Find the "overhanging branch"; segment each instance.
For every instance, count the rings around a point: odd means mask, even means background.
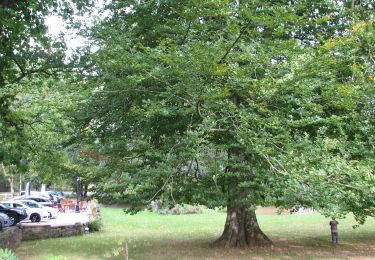
[[[251,22],[252,21],[248,21],[245,26],[241,29],[239,34],[235,40],[223,56],[218,63],[220,64],[224,63],[225,60],[228,55],[240,39],[248,27],[250,26]]]

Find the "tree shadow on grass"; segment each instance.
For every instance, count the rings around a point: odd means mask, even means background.
[[[133,259],[151,259],[155,260],[160,259],[309,259],[334,258],[345,259],[349,258],[356,259],[372,257],[375,253],[375,236],[368,235],[364,235],[352,237],[345,237],[342,243],[338,245],[333,245],[328,236],[308,237],[299,240],[277,239],[274,240],[275,246],[272,248],[241,248],[233,249],[212,247],[212,242],[215,240],[210,237],[208,238],[196,239],[192,238],[186,239],[160,240],[148,244],[144,241],[135,241],[135,244],[129,244],[129,255]],[[116,260],[122,258],[112,258]]]
[[[290,240],[286,239],[274,241],[276,246],[275,249],[275,253],[281,255],[285,254],[299,259],[322,258],[334,258],[345,259],[350,258],[357,259],[373,257],[375,254],[375,234],[367,233],[369,234],[359,234],[355,235],[345,234],[341,237],[339,237],[339,244],[332,244],[329,236],[304,237],[299,240]]]
[[[329,235],[319,236],[309,236],[294,238],[281,237],[271,238],[274,242],[274,248],[252,248],[230,249],[213,247],[211,246],[216,237],[212,234],[207,236],[198,238],[193,236],[187,237],[180,236],[160,237],[153,237],[153,238],[142,236],[129,238],[123,237],[118,237],[118,241],[114,241],[112,237],[89,235],[83,240],[78,238],[50,240],[40,249],[38,241],[26,243],[17,250],[21,255],[20,259],[36,259],[32,252],[33,250],[44,251],[38,256],[57,255],[62,255],[70,259],[124,259],[123,254],[125,247],[125,243],[128,243],[128,251],[130,259],[151,259],[155,260],[162,259],[306,259],[335,258],[344,259],[351,258],[355,259],[372,257],[375,253],[375,234],[369,232],[356,234],[343,232],[339,245],[335,246],[331,244]]]
[[[334,246],[327,237],[321,237],[307,238],[301,241],[283,240],[275,240],[275,248],[238,248],[234,249],[211,247],[213,240],[209,239],[191,239],[167,240],[161,241],[149,246],[141,246],[138,248],[129,247],[129,256],[132,256],[132,259],[187,259],[309,259],[332,258],[346,259],[347,258],[363,258],[375,255],[375,246],[363,251],[366,246],[375,242],[374,238],[363,244],[354,242],[348,242]]]

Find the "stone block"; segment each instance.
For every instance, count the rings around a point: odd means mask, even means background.
[[[17,226],[13,226],[2,230],[1,232],[0,230],[0,247],[3,248],[8,248],[13,250],[21,243],[22,239],[22,233],[21,229]]]

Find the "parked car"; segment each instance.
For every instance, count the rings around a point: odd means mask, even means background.
[[[30,191],[30,195],[26,195],[26,193],[25,191],[21,191],[21,196],[36,196],[50,198],[48,199],[56,205],[58,202],[58,198],[54,196],[54,195],[49,192],[32,191]]]
[[[32,192],[31,195],[35,195],[42,196],[46,197],[50,199],[50,201],[53,201],[55,205],[59,202],[59,199],[53,194],[49,191],[44,191],[46,192]]]
[[[1,205],[0,203],[0,213],[3,213],[7,215],[10,219],[10,223],[12,226],[27,218],[28,217],[27,213],[25,209],[17,208],[10,208],[4,205]]]
[[[51,218],[56,218],[59,211],[58,210],[58,209],[52,207],[44,206],[41,204],[32,200],[16,200],[24,204],[33,208],[39,208],[43,209],[48,212],[48,217]]]
[[[58,201],[58,203],[62,202],[60,201],[65,198],[64,194],[60,191],[56,190],[51,190],[53,191],[48,191],[49,193],[56,197],[57,197]]]
[[[18,196],[13,198],[12,200],[32,200],[39,203],[43,205],[44,206],[53,207],[56,205],[48,198],[43,196],[31,195],[29,196]]]
[[[4,213],[0,213],[0,230],[4,229],[3,228],[11,226],[11,221],[9,217],[9,216]]]
[[[28,219],[32,222],[39,222],[43,219],[47,219],[49,215],[49,214],[45,209],[33,206],[27,205],[26,204],[21,202],[22,201],[7,201],[0,203],[10,208],[22,209],[26,210],[28,217],[29,215]]]

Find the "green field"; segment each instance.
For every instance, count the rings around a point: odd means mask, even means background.
[[[205,210],[203,214],[193,215],[160,215],[148,212],[143,212],[133,216],[124,214],[122,210],[117,208],[103,208],[102,213],[104,225],[102,232],[82,236],[24,242],[17,248],[16,253],[21,259],[40,260],[49,255],[60,255],[69,260],[80,259],[84,260],[107,259],[124,259],[123,254],[124,243],[128,244],[129,259],[281,259],[354,258],[371,258],[375,253],[375,223],[374,219],[369,219],[364,226],[355,229],[351,228],[355,223],[352,217],[339,221],[339,233],[340,245],[332,246],[330,242],[329,220],[318,214],[306,215],[259,215],[258,219],[263,230],[275,242],[275,247],[271,249],[240,249],[234,250],[213,248],[209,245],[221,234],[225,219],[225,213],[209,210]]]

